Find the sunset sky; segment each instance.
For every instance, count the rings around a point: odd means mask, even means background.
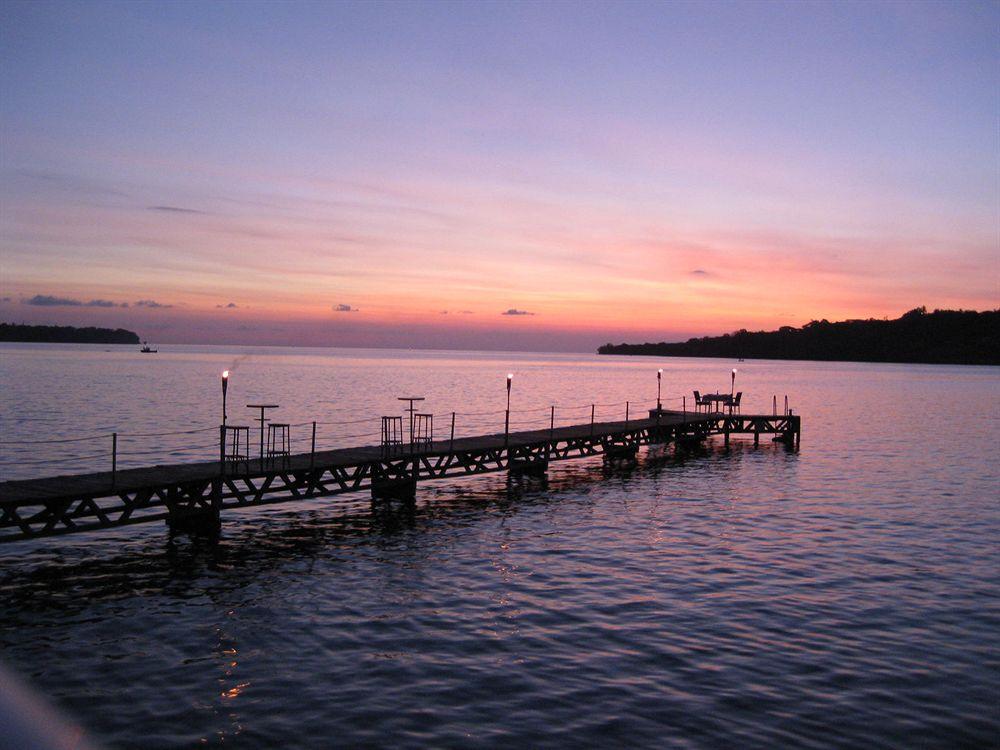
[[[997,3],[290,3],[5,3],[0,19],[0,321],[129,327],[152,341],[591,351],[605,341],[676,340],[737,329],[799,325],[815,318],[894,317],[918,305],[985,309],[1000,306],[1000,64]]]

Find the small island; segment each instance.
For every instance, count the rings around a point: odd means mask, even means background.
[[[893,320],[813,321],[799,328],[785,326],[775,331],[750,332],[744,329],[723,336],[694,338],[682,343],[606,344],[597,349],[599,354],[801,360],[993,365],[1000,365],[1000,311],[935,310],[929,314],[924,306],[910,311]]]
[[[125,329],[113,329],[92,327],[53,326],[0,323],[0,341],[15,342],[113,344],[138,344],[140,340],[137,334]]]

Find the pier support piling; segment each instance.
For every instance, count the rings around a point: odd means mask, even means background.
[[[547,476],[548,462],[545,460],[538,460],[516,459],[509,463],[509,472],[511,476],[516,478],[528,476],[538,478],[543,478]]]
[[[380,481],[373,481],[371,488],[371,494],[373,502],[379,501],[398,500],[411,503],[415,501],[417,481],[412,478],[398,478]]]
[[[171,533],[180,533],[215,536],[221,532],[220,512],[222,504],[222,479],[213,479],[207,487],[193,487],[173,486],[168,488],[166,502],[168,514],[166,521]],[[209,490],[208,494],[203,493],[205,489]]]
[[[633,443],[620,443],[616,444],[607,444],[604,449],[603,455],[603,459],[606,464],[633,464],[637,462],[638,445]]]

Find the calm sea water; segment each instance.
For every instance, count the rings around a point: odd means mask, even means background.
[[[169,537],[160,524],[0,547],[0,642],[2,657],[109,746],[155,748],[207,746],[716,747],[979,747],[1000,745],[1000,499],[997,455],[1000,372],[998,368],[584,357],[514,354],[272,349],[229,351],[170,346],[149,357],[128,349],[6,345],[0,349],[0,469],[5,479],[46,473],[54,462],[67,471],[103,468],[107,451],[76,443],[13,445],[20,441],[121,433],[124,463],[211,458],[220,402],[218,371],[231,368],[230,421],[248,421],[247,402],[281,403],[280,416],[295,424],[317,420],[321,447],[367,440],[371,416],[399,412],[398,395],[423,395],[441,433],[457,410],[458,433],[501,428],[505,374],[513,371],[515,426],[548,419],[548,404],[558,403],[557,420],[585,421],[595,400],[599,417],[623,414],[624,401],[656,400],[655,368],[663,367],[666,404],[694,389],[728,391],[733,365],[748,411],[770,410],[773,394],[803,415],[802,451],[740,441],[684,456],[662,447],[643,452],[636,468],[609,470],[592,460],[556,464],[546,485],[509,486],[502,475],[422,484],[415,512],[371,515],[363,495],[227,514],[219,543]],[[206,432],[154,437],[124,436],[202,429]]]

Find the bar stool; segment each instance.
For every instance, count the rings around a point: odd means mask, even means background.
[[[223,455],[225,466],[229,466],[235,469],[242,463],[245,470],[249,470],[249,426],[225,425],[223,435]]]
[[[280,458],[283,466],[288,466],[290,458],[290,425],[287,423],[276,423],[272,422],[267,425],[267,457],[269,461],[273,463],[276,459]]]
[[[385,457],[402,452],[403,440],[402,416],[382,416],[381,439],[382,452]]]
[[[414,426],[413,445],[426,449],[430,449],[433,442],[433,415],[428,413],[416,413],[414,416]]]

